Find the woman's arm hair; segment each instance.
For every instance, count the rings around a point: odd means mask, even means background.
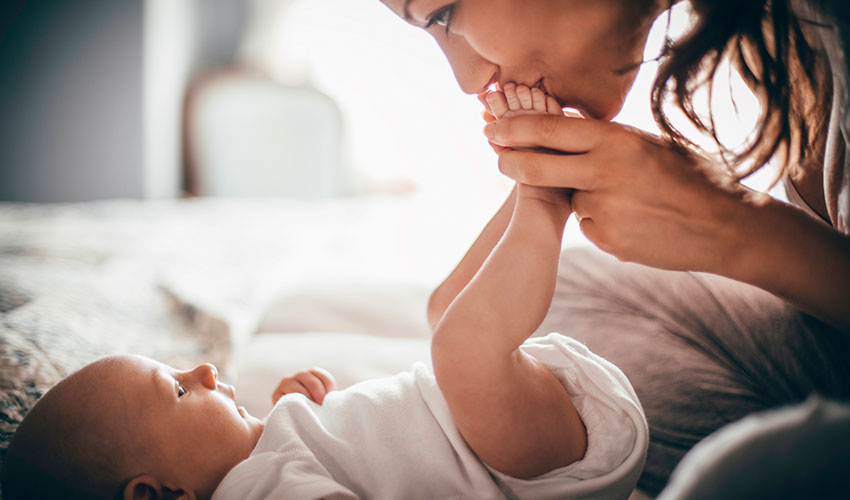
[[[477,272],[501,238],[511,218],[516,199],[516,187],[515,185],[506,201],[488,223],[457,266],[450,274],[431,294],[427,309],[427,316],[433,332],[446,310],[446,309]]]

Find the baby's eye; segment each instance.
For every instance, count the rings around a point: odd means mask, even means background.
[[[455,4],[453,3],[442,8],[430,15],[427,19],[427,23],[425,27],[426,30],[435,25],[446,27],[447,34],[448,33],[454,12]]]
[[[182,385],[178,384],[177,387],[177,392],[178,398],[181,397],[186,394],[186,390],[185,389]]]

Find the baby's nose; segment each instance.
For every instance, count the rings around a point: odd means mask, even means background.
[[[205,363],[198,366],[195,370],[204,386],[211,390],[215,390],[217,387],[218,372],[216,367],[210,363]]]

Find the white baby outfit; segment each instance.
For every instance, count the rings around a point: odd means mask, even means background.
[[[582,343],[555,333],[527,341],[521,348],[547,366],[566,387],[588,431],[588,449],[582,460],[530,480],[516,479],[497,472],[480,461],[464,441],[455,426],[446,403],[429,368],[422,364],[396,376],[362,382],[345,390],[328,393],[321,407],[299,394],[284,395],[266,418],[264,431],[251,455],[228,473],[213,495],[213,500],[310,499],[421,499],[436,500],[465,499],[626,499],[636,483],[644,463],[649,434],[643,411],[630,383],[616,366],[589,351]]]

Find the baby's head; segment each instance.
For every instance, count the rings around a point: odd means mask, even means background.
[[[216,368],[208,363],[187,371],[180,371],[150,359],[138,356],[116,356],[99,360],[70,375],[45,394],[21,423],[9,446],[2,471],[3,496],[8,500],[20,498],[139,498],[209,498],[226,473],[239,462],[248,457],[263,431],[263,423],[234,404],[234,387],[218,382]]]

